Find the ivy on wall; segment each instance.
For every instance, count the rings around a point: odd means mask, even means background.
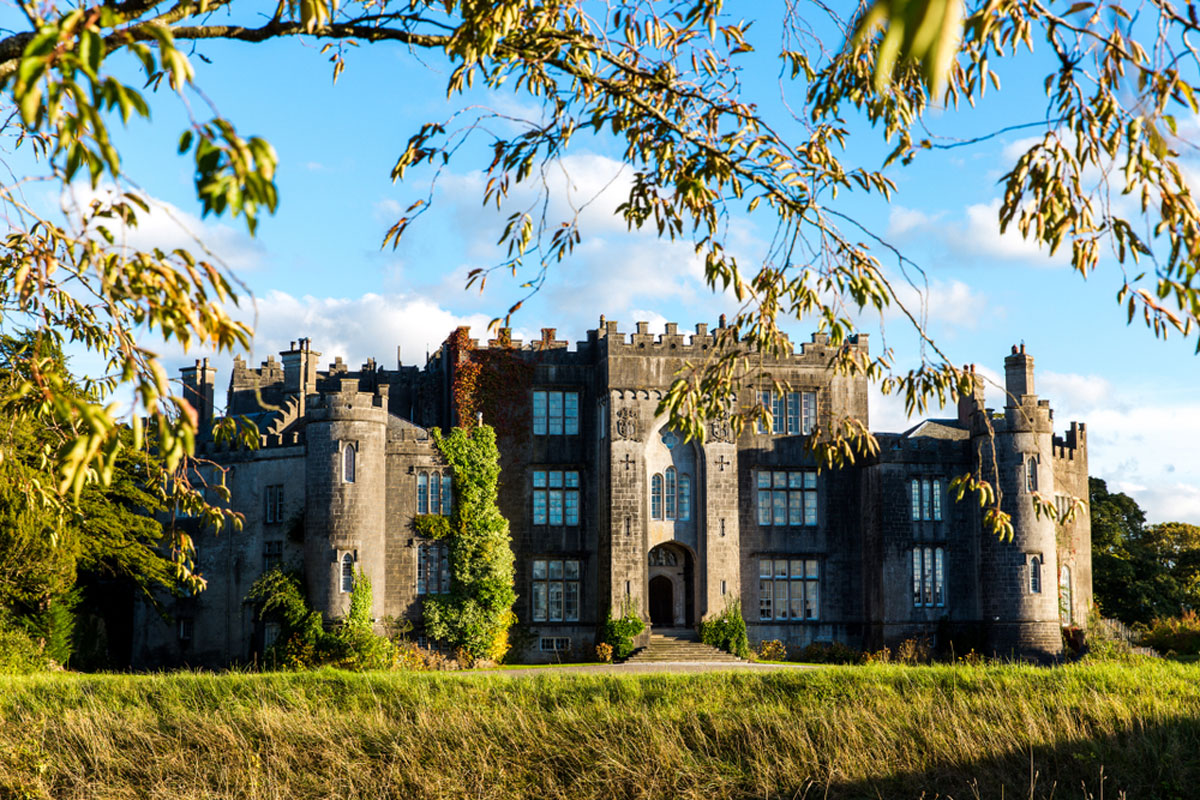
[[[477,415],[482,412],[486,423],[497,429],[502,437],[518,436],[529,428],[531,415],[530,394],[535,366],[528,360],[531,355],[518,349],[513,345],[509,329],[501,329],[495,345],[487,348],[474,347],[467,327],[458,327],[448,339],[450,361],[452,368],[451,400],[455,417],[459,425],[468,428],[476,425]]]
[[[495,430],[487,424],[471,428],[455,427],[447,437],[438,429],[432,429],[434,442],[453,473],[454,506],[450,517],[420,516],[415,525],[421,534],[446,541],[451,578],[449,594],[427,596],[423,605],[426,635],[464,651],[474,659],[500,660],[509,648],[508,631],[516,619],[512,607],[516,599],[514,587],[514,558],[511,548],[508,522],[501,514],[497,504],[497,491],[500,469]]]

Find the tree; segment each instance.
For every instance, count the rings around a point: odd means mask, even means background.
[[[1093,583],[1096,602],[1104,614],[1126,622],[1148,624],[1155,618],[1175,616],[1185,611],[1200,609],[1200,527],[1179,522],[1146,525],[1144,513],[1133,499],[1122,493],[1110,493],[1103,479],[1090,478],[1090,505],[1092,529]]]
[[[892,194],[897,187],[882,169],[952,145],[924,132],[929,109],[972,103],[1000,81],[992,66],[1025,50],[1049,52],[1043,137],[1012,164],[997,222],[1055,250],[1069,247],[1075,269],[1087,278],[1107,250],[1122,267],[1116,295],[1129,320],[1139,314],[1157,336],[1192,333],[1199,314],[1200,215],[1180,167],[1177,115],[1196,115],[1196,54],[1188,37],[1198,29],[1191,7],[1162,0],[1139,6],[1030,0],[880,0],[861,2],[848,18],[826,3],[790,1],[767,37],[724,14],[722,0],[586,3],[582,0],[281,1],[269,17],[242,0],[137,0],[89,5],[18,0],[26,26],[0,40],[0,79],[20,138],[41,153],[52,180],[116,181],[116,198],[95,203],[72,229],[40,218],[20,199],[20,181],[3,188],[3,199],[16,221],[0,273],[3,306],[20,324],[85,343],[109,360],[108,383],[136,386],[133,447],[151,435],[184,502],[201,507],[184,468],[198,422],[189,404],[172,392],[154,354],[139,343],[143,329],[219,350],[244,345],[250,332],[227,314],[237,283],[218,265],[185,251],[132,252],[119,246],[119,230],[135,223],[145,204],[126,185],[108,120],[149,115],[149,102],[113,53],[134,55],[146,85],[184,94],[194,77],[182,44],[223,38],[253,44],[289,36],[322,42],[336,76],[349,64],[350,44],[389,42],[444,58],[452,67],[447,89],[454,96],[479,83],[496,92],[511,89],[543,104],[545,117],[493,142],[483,202],[499,204],[517,184],[531,185],[587,131],[619,141],[636,178],[618,212],[631,227],[653,226],[660,236],[692,241],[714,289],[731,289],[741,306],[710,359],[681,375],[662,405],[689,435],[704,437],[704,419],[731,411],[735,431],[753,417],[771,424],[765,408],[739,409],[733,401],[739,383],[770,380],[755,355],[785,349],[779,317],[798,317],[827,331],[835,348],[849,341],[858,312],[900,307],[923,344],[921,364],[899,369],[888,350],[870,357],[851,347],[838,349],[831,368],[878,379],[885,391],[903,394],[910,413],[970,388],[971,377],[948,361],[881,269],[880,253],[909,270],[916,266],[838,207],[839,192]],[[196,194],[205,213],[241,215],[252,232],[260,213],[276,208],[275,154],[265,141],[239,134],[232,121],[194,116],[178,147],[194,160]],[[57,480],[47,497],[80,491],[94,470],[102,480],[118,448],[114,409],[96,400],[64,399],[33,365],[24,396],[37,402],[30,412],[70,428],[69,442],[49,464]],[[550,220],[539,202],[511,217],[501,235],[511,257],[470,274],[469,284],[482,286],[495,271],[509,271],[534,292],[583,235],[578,215]],[[450,162],[469,138],[485,134],[489,112],[469,109],[416,130],[392,170],[398,181],[416,164]],[[741,90],[738,71],[758,45],[777,52],[794,116],[787,133]],[[773,220],[777,236],[761,262],[741,265],[728,248],[731,214],[742,210]],[[815,439],[818,458],[834,465],[876,446],[862,420],[838,419]],[[855,165],[844,154],[852,116],[863,116],[892,147],[880,165]],[[1011,530],[983,468],[961,482],[978,493],[998,531]],[[383,244],[393,246],[429,205],[421,197],[388,232]],[[1129,194],[1141,207],[1129,215],[1112,201]],[[1144,258],[1154,269],[1137,275]]]

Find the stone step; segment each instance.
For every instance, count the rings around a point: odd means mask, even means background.
[[[626,663],[673,663],[688,662],[711,663],[741,663],[740,659],[719,649],[700,642],[694,631],[686,630],[672,630],[668,632],[657,632],[651,633],[649,644],[632,654]]]

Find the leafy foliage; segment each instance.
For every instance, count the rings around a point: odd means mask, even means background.
[[[1142,643],[1162,653],[1173,653],[1181,655],[1200,655],[1200,614],[1193,610],[1189,610],[1175,617],[1153,619],[1142,637]]]
[[[632,603],[626,602],[620,617],[614,618],[610,608],[607,614],[605,622],[601,631],[600,644],[609,646],[610,650],[607,654],[609,658],[621,661],[627,659],[634,651],[634,639],[645,630],[645,624],[636,611]]]
[[[15,621],[11,615],[0,609],[0,675],[25,674],[47,670],[52,662],[44,648],[38,645],[24,626]]]
[[[1122,493],[1110,493],[1104,481],[1092,478],[1090,482],[1093,561],[1093,582],[1096,601],[1105,615],[1130,623],[1148,624],[1156,617],[1174,617],[1187,610],[1200,610],[1200,527],[1177,522],[1146,525],[1144,513],[1133,499]]]
[[[508,523],[497,506],[497,490],[500,471],[498,450],[494,430],[485,424],[469,429],[456,427],[446,437],[437,429],[433,430],[434,442],[452,471],[454,499],[449,532],[445,534],[451,579],[449,594],[427,596],[424,602],[425,629],[429,636],[465,653],[472,659],[501,660],[509,648],[508,630],[516,620],[512,608],[517,596],[513,588],[514,570]]]
[[[261,575],[252,585],[246,599],[255,605],[261,619],[277,624],[280,629],[275,642],[264,655],[264,664],[291,669],[305,669],[325,665],[354,670],[383,669],[392,667],[396,660],[396,648],[390,640],[374,632],[371,615],[372,589],[370,582],[361,571],[356,575],[347,615],[334,629],[326,631],[320,612],[311,609],[305,597],[300,575],[277,568]]]
[[[702,642],[721,649],[743,659],[750,657],[750,650],[745,621],[742,615],[740,600],[727,600],[726,607],[719,614],[700,623],[699,634]]]

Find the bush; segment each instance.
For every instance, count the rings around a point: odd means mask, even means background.
[[[613,647],[604,641],[596,645],[595,650],[597,660],[602,663],[610,663],[613,659]]]
[[[1190,610],[1177,617],[1163,618],[1154,618],[1142,638],[1142,643],[1163,654],[1172,652],[1179,655],[1200,655],[1200,615]]]
[[[610,608],[602,631],[601,642],[612,647],[612,657],[617,660],[627,659],[634,651],[634,638],[642,633],[645,628],[644,623],[635,611],[632,604],[627,602],[625,606],[621,617],[614,619]]]
[[[720,614],[708,620],[700,622],[699,631],[701,642],[716,647],[744,659],[749,657],[750,651],[745,622],[740,611],[740,601],[733,600],[726,603],[726,608]]]
[[[862,658],[862,653],[839,642],[830,643],[812,643],[800,651],[796,660],[809,663],[850,664],[859,662]]]
[[[759,661],[783,661],[787,659],[787,648],[778,638],[761,642],[754,658]]]
[[[42,648],[27,633],[0,610],[0,674],[27,674],[51,669],[52,663]]]

